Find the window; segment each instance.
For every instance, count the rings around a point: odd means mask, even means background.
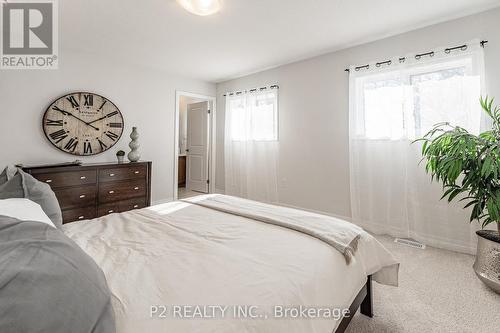
[[[232,94],[227,96],[226,107],[227,124],[230,130],[229,132],[233,141],[278,141],[278,89],[265,89],[267,90]]]
[[[435,123],[447,122],[464,128],[473,133],[479,133],[481,122],[481,112],[478,99],[481,93],[481,78],[475,71],[474,57],[470,55],[459,57],[412,64],[407,66],[403,65],[377,73],[362,75],[354,79],[354,93],[353,97],[356,110],[356,134],[357,138],[399,140],[420,137],[430,130]]]
[[[453,226],[451,220],[466,218],[467,212],[457,206],[439,200],[442,195],[441,186],[430,182],[430,178],[425,175],[424,166],[420,164],[422,143],[412,144],[413,140],[425,134],[434,124],[444,122],[461,126],[476,133],[489,125],[480,106],[481,85],[484,79],[483,50],[478,39],[462,46],[450,45],[450,48],[436,48],[430,52],[410,54],[403,57],[351,69],[349,73],[350,90],[349,95],[349,148],[350,198],[353,223],[359,224],[374,232],[389,233],[393,236],[408,235],[423,242],[435,242],[438,238],[441,243],[468,248],[471,230],[468,225]]]

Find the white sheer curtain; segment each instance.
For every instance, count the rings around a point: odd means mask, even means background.
[[[390,64],[371,64],[368,69],[350,70],[350,161],[352,221],[376,233],[385,233],[398,237],[411,237],[429,245],[465,252],[472,252],[475,246],[475,225],[469,226],[469,212],[462,209],[463,204],[457,203],[448,204],[446,200],[440,201],[442,193],[440,184],[433,183],[421,164],[420,145],[411,143],[414,139],[423,135],[436,123],[448,121],[453,124],[461,126],[477,134],[484,125],[479,102],[483,77],[483,51],[477,40],[468,44],[468,48],[447,52],[443,49],[434,50],[433,56],[422,56],[408,55],[405,60],[393,59]]]
[[[254,90],[250,92],[227,94],[226,99],[225,128],[225,190],[226,194],[267,202],[278,202],[278,182],[277,169],[279,149],[278,132],[278,88],[269,88],[264,90]]]

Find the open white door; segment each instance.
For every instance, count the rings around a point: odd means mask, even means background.
[[[208,181],[209,169],[208,163],[209,147],[209,101],[198,103],[188,104],[187,111],[187,128],[186,171],[186,189],[206,193],[208,193],[209,187]]]

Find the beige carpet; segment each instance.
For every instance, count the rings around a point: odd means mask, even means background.
[[[392,238],[384,236],[376,237],[401,261],[400,276],[400,286],[396,288],[380,285],[374,282],[374,317],[370,319],[357,313],[351,322],[347,332],[351,333],[366,332],[455,332],[494,333],[500,332],[500,295],[496,294],[485,287],[476,277],[472,267],[474,260],[473,256],[428,247],[424,250],[415,249],[394,243]]]

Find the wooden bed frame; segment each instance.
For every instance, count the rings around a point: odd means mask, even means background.
[[[349,317],[344,317],[334,333],[344,333],[357,310],[359,308],[361,313],[371,318],[373,317],[373,302],[372,277],[371,274],[368,278],[366,283],[357,295],[349,308]]]

